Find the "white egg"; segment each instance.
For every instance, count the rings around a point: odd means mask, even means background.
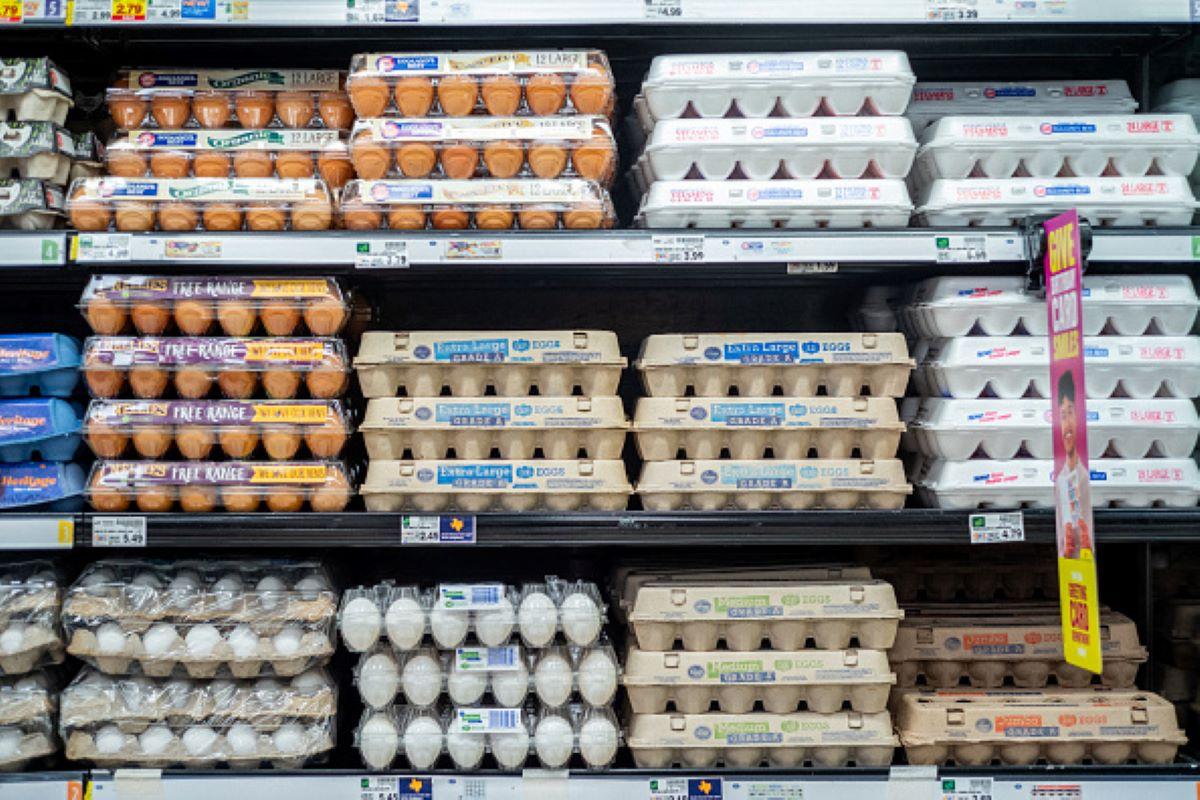
[[[324,576],[319,573],[311,573],[297,582],[294,587],[295,591],[300,592],[304,600],[309,601],[315,600],[321,592],[329,592],[331,587]]]
[[[447,682],[447,687],[450,698],[457,705],[468,706],[476,704],[486,691],[487,687],[487,673],[482,671],[464,670],[450,670]]]
[[[258,735],[252,725],[244,722],[240,722],[232,725],[226,733],[226,739],[233,754],[237,756],[254,756],[258,750]]]
[[[52,569],[46,569],[38,572],[31,576],[28,583],[36,585],[57,585],[58,581],[58,576]]]
[[[557,609],[552,599],[543,592],[532,592],[522,600],[518,613],[518,623],[522,637],[530,647],[544,647],[552,641],[557,628],[558,618]]]
[[[239,624],[225,638],[236,659],[245,660],[255,658],[259,655],[260,638],[247,624]]]
[[[438,608],[433,608],[430,617],[430,629],[436,644],[443,648],[454,648],[464,641],[469,630],[470,616],[468,612]]]
[[[302,753],[305,748],[306,734],[305,730],[301,725],[294,723],[286,723],[278,728],[272,735],[272,744],[277,751],[284,754],[295,755]]]
[[[534,688],[539,699],[547,706],[556,707],[563,705],[570,697],[573,686],[573,672],[570,662],[560,653],[552,651],[543,655],[539,660],[534,671]]]
[[[195,625],[185,636],[185,645],[189,655],[196,658],[206,658],[212,655],[215,648],[222,639],[220,632],[215,626],[208,624]]]
[[[526,730],[522,729],[514,732],[490,735],[491,752],[502,769],[513,770],[521,768],[528,758],[530,750],[530,737]]]
[[[404,733],[404,747],[405,755],[413,769],[424,770],[431,768],[437,760],[443,750],[444,734],[441,725],[437,720],[427,716],[420,716],[411,720]]]
[[[255,682],[254,687],[256,692],[262,695],[270,697],[276,696],[283,691],[283,685],[278,679],[268,676],[258,678]]]
[[[426,613],[417,599],[409,596],[401,596],[391,603],[385,615],[385,624],[388,638],[397,650],[411,650],[420,644],[426,629]]]
[[[505,598],[497,608],[487,610],[476,613],[475,625],[476,635],[483,644],[490,647],[497,647],[507,642],[511,635],[516,621],[516,614],[511,601]]]
[[[302,642],[303,632],[297,625],[287,625],[272,637],[272,645],[276,654],[284,657],[295,655],[299,650]]]
[[[519,661],[517,670],[491,673],[491,682],[492,692],[498,704],[507,707],[515,707],[521,705],[527,697],[529,689],[529,674],[524,663]]]
[[[555,715],[551,715],[542,718],[537,725],[535,733],[535,748],[539,759],[544,767],[553,769],[561,767],[568,762],[574,748],[574,732],[568,719]]]
[[[189,570],[181,570],[173,576],[168,585],[167,590],[170,594],[184,596],[197,594],[201,586],[201,581],[199,575],[195,571]]]
[[[592,767],[603,767],[611,763],[615,757],[618,746],[618,731],[616,726],[610,719],[598,715],[587,719],[580,728],[580,752],[586,763]]]
[[[210,682],[204,682],[197,685],[196,690],[205,692],[211,699],[216,710],[227,711],[239,702],[239,685],[230,679],[215,679]],[[171,684],[178,684],[175,680]]]
[[[389,653],[374,653],[366,658],[361,664],[358,676],[358,685],[360,694],[367,705],[373,708],[383,708],[395,698],[399,687],[399,668],[393,656]]]
[[[231,572],[223,576],[212,585],[211,592],[214,596],[216,608],[223,611],[231,611],[235,605],[244,595],[244,581],[239,574]]]
[[[483,758],[485,747],[485,736],[481,734],[464,733],[456,731],[450,731],[446,738],[447,749],[456,766],[461,769],[473,769],[477,767]]]
[[[365,764],[371,769],[380,770],[387,769],[394,759],[399,748],[399,734],[392,720],[387,715],[379,714],[371,717],[363,725],[359,732],[359,748]]]
[[[125,734],[115,725],[110,724],[99,730],[95,737],[95,744],[98,752],[103,755],[111,755],[116,754],[123,750],[126,740]]]
[[[22,732],[19,728],[13,727],[2,727],[0,730],[0,758],[5,758],[10,759],[18,755],[20,752],[23,736]]]
[[[441,666],[437,658],[426,653],[419,653],[407,661],[402,669],[401,684],[407,701],[411,704],[419,706],[428,706],[433,704],[441,693],[443,682]]]
[[[160,657],[167,654],[175,647],[179,640],[179,636],[174,626],[169,623],[160,622],[153,624],[143,636],[144,649],[148,655]]]
[[[383,623],[378,607],[372,599],[365,597],[356,597],[347,604],[341,614],[341,630],[343,639],[348,649],[354,652],[361,652],[371,648],[378,640]]]
[[[164,725],[155,725],[148,728],[138,736],[138,741],[141,752],[146,755],[155,756],[163,754],[171,744],[175,737],[169,728]]]
[[[80,581],[80,585],[91,594],[98,595],[105,594],[109,588],[115,584],[116,578],[114,572],[108,568],[99,568],[84,576]]]
[[[10,655],[19,652],[22,648],[25,637],[27,627],[25,623],[13,621],[0,634],[0,652],[6,655]]]
[[[44,673],[34,673],[21,678],[14,683],[14,689],[21,691],[32,691],[40,689],[44,690],[48,688]]]
[[[118,654],[125,652],[126,640],[126,633],[117,622],[107,622],[100,626],[96,634],[99,652],[103,654]]]
[[[211,727],[198,725],[189,727],[183,734],[182,741],[184,747],[190,756],[201,757],[212,754],[218,742],[218,735]]]
[[[270,610],[278,606],[284,599],[283,594],[286,590],[286,586],[282,580],[276,576],[269,575],[260,579],[255,586],[254,590],[258,597],[259,604],[265,609]]]
[[[324,673],[319,669],[310,669],[292,678],[290,684],[293,689],[306,692],[314,692],[328,687],[329,683]]]
[[[581,591],[566,596],[560,609],[563,630],[566,637],[570,642],[580,645],[590,645],[598,638],[603,620],[599,607],[591,597]]]
[[[163,585],[161,580],[152,572],[144,570],[137,573],[130,582],[129,586],[154,591],[161,589]]]
[[[580,694],[585,702],[594,706],[600,706],[610,704],[618,686],[617,666],[607,651],[596,649],[588,652],[580,663],[577,677]]]

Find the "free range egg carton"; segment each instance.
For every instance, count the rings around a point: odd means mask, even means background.
[[[586,330],[560,331],[427,331],[400,332],[369,331],[364,334],[354,363],[365,398],[395,397],[399,392],[409,397],[438,397],[447,386],[454,397],[482,397],[490,387],[500,397],[524,397],[534,393],[546,396],[572,396],[577,388],[584,397],[614,396],[627,359],[621,356],[616,333],[609,331]]]
[[[725,714],[748,714],[759,702],[767,713],[789,714],[801,709],[822,714],[834,713],[846,706],[860,713],[884,712],[895,680],[885,652],[869,650],[832,650],[780,651],[646,652],[633,647],[626,654],[624,683],[634,714],[658,714],[673,710],[686,715],[707,713],[714,703]]]
[[[953,763],[973,766],[988,765],[997,760],[1006,764],[1031,764],[1043,761],[1053,764],[1097,763],[1102,764],[1142,763],[1163,764],[1172,762],[1180,745],[1188,741],[1177,724],[1174,706],[1156,694],[1129,689],[1085,689],[1073,690],[974,692],[912,690],[898,693],[896,700],[896,724],[909,763],[916,765]]]
[[[369,401],[361,429],[370,459],[443,459],[487,459],[495,450],[504,459],[532,459],[538,452],[548,459],[568,459],[580,456],[601,460],[620,459],[628,426],[620,397],[555,397],[533,396],[520,398],[483,397],[475,400],[443,397],[425,398],[376,398]]]
[[[49,58],[0,58],[0,122],[12,118],[18,121],[47,121],[61,126],[65,123],[68,112],[74,105],[71,85],[67,76]]]
[[[62,188],[42,180],[17,178],[0,178],[0,229],[33,230],[47,230],[55,227],[63,217],[66,201]]]
[[[24,179],[36,179],[59,185],[66,184],[70,178],[73,161],[77,154],[76,142],[70,132],[50,122],[0,122],[0,175],[10,177],[14,172]]]
[[[657,769],[672,767],[708,768],[720,765],[733,768],[754,768],[766,763],[773,767],[797,767],[809,764],[820,767],[885,766],[891,763],[897,741],[892,729],[892,718],[887,712],[864,714],[854,711],[840,711],[830,714],[803,712],[788,714],[755,713],[737,714],[714,712],[695,714],[634,714],[630,721],[626,742],[638,767]]]
[[[1132,114],[1138,106],[1125,80],[1085,79],[1076,81],[1056,80],[1012,82],[917,82],[906,113],[918,135],[942,117],[972,115],[1063,115]]]

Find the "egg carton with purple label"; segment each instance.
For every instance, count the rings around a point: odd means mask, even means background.
[[[831,179],[809,180],[782,179],[764,181],[718,180],[655,181],[642,196],[635,223],[643,228],[692,228],[715,229],[742,228],[793,228],[800,229],[823,228],[907,227],[913,208],[905,182],[895,179]]]
[[[906,114],[919,134],[929,125],[944,117],[965,115],[1132,114],[1138,107],[1125,80],[1093,80],[1073,81],[1051,80],[1014,83],[952,82],[920,82],[915,85]]]

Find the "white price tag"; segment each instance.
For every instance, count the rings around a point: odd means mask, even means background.
[[[1077,784],[1034,784],[1030,791],[1029,800],[1081,800],[1084,796],[1081,785]]]
[[[475,516],[465,515],[406,515],[401,517],[401,543],[419,545],[452,544],[476,544]]]
[[[503,242],[499,240],[450,239],[445,241],[444,248],[444,260],[498,260],[503,258]]]
[[[143,516],[91,516],[92,547],[147,547],[147,519]]]
[[[351,24],[371,24],[391,22],[419,22],[420,0],[346,0],[346,21]]]
[[[799,781],[779,781],[771,782],[745,784],[747,800],[804,800],[804,784]]]
[[[965,778],[943,779],[941,796],[942,800],[992,800],[993,794],[993,778],[988,777],[984,778]]]
[[[926,20],[933,22],[970,22],[979,20],[979,13],[977,0],[927,0]]]
[[[437,591],[436,606],[441,609],[466,611],[485,610],[495,608],[506,598],[506,586],[500,583],[487,583],[485,584],[439,584]]]
[[[423,776],[363,776],[358,779],[358,800],[432,800],[432,778]]]
[[[704,251],[705,239],[704,235],[657,235],[652,238],[654,257],[654,263],[666,264],[702,263],[704,259]]]
[[[998,513],[975,513],[970,515],[969,522],[970,540],[971,544],[983,544],[1025,541],[1025,530],[1022,511]]]
[[[644,0],[645,18],[656,20],[679,20],[684,18],[683,0]]]
[[[648,788],[648,800],[723,800],[723,787],[721,779],[704,777],[694,778],[651,778]]]
[[[515,732],[521,729],[521,709],[494,708],[460,708],[455,710],[454,725],[457,732],[472,734]]]
[[[114,262],[131,260],[131,250],[132,234],[81,233],[77,235],[73,241],[73,260],[81,262]]]
[[[942,235],[935,238],[937,263],[986,263],[989,259],[987,249],[987,237],[980,235]]]
[[[455,663],[459,671],[489,672],[502,672],[515,671],[521,668],[520,653],[520,648],[516,646],[490,648],[480,647],[456,648],[455,653]]]
[[[409,266],[407,247],[407,241],[385,241],[383,242],[361,242],[356,245],[355,264],[355,269],[403,269]]]
[[[839,269],[838,263],[834,262],[800,262],[798,263],[788,263],[787,268],[787,274],[828,274],[837,273]]]

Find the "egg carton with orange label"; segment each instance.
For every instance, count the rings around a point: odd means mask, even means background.
[[[0,58],[0,121],[12,118],[18,121],[46,121],[61,125],[65,123],[67,115],[74,104],[71,85],[66,75],[49,58]]]
[[[1023,691],[938,691],[910,690],[897,693],[895,701],[896,725],[910,765],[954,764],[979,767],[997,761],[1016,766],[1044,762],[1052,764],[1123,764],[1132,761],[1145,764],[1170,764],[1187,738],[1178,726],[1173,705],[1157,695],[1132,689],[1098,689]]]
[[[544,50],[536,51],[474,51],[411,53],[367,53],[354,55],[346,84],[353,107],[360,118],[387,116],[414,117],[487,115],[499,117],[518,115],[550,116],[559,114],[610,115],[615,105],[615,83],[607,57],[599,50]]]
[[[302,231],[324,230],[333,226],[333,207],[329,190],[323,181],[314,179],[246,178],[182,178],[176,179],[107,177],[78,179],[68,190],[67,213],[72,225],[82,231],[100,231],[145,232],[157,230],[166,232],[209,231],[279,231],[287,229]]]
[[[368,180],[390,177],[417,179],[435,176],[458,180],[479,177],[502,179],[525,177],[545,179],[576,177],[610,185],[617,165],[617,146],[607,119],[595,116],[539,117],[382,118],[360,119],[356,123],[350,138],[350,156],[358,178]]]
[[[351,181],[344,188],[337,211],[339,225],[349,230],[421,230],[427,228],[445,230],[478,229],[482,230],[533,229],[597,229],[614,227],[616,217],[608,191],[593,181],[571,178],[549,180],[520,178],[508,180],[482,178],[461,180],[452,179]]]
[[[0,229],[33,230],[47,230],[56,227],[63,218],[66,200],[61,187],[36,179],[0,178]]]
[[[0,175],[10,176],[14,173],[25,179],[35,179],[61,185],[69,180],[73,162],[77,154],[77,145],[71,133],[55,124],[47,122],[0,122]]]
[[[250,129],[273,127],[350,129],[355,115],[344,89],[345,73],[334,70],[238,69],[199,70],[179,69],[148,70],[136,68],[122,73],[106,93],[108,111],[119,129],[132,130],[147,127],[170,129],[193,127],[213,129],[237,126]]]
[[[950,116],[1011,115],[1029,116],[1057,114],[1076,115],[1117,114],[1133,114],[1138,107],[1125,80],[1086,79],[1075,81],[1051,80],[1038,81],[978,83],[966,82],[919,82],[915,85],[906,114],[919,134],[939,119]]]
[[[370,331],[364,334],[354,363],[363,395],[368,398],[395,397],[398,393],[408,397],[438,397],[446,387],[453,397],[481,397],[490,392],[501,397],[524,397],[534,394],[550,397],[564,397],[579,394],[585,397],[615,396],[621,374],[626,366],[615,332],[594,330],[548,330],[520,331],[501,330],[495,331],[420,331],[404,332]]]

